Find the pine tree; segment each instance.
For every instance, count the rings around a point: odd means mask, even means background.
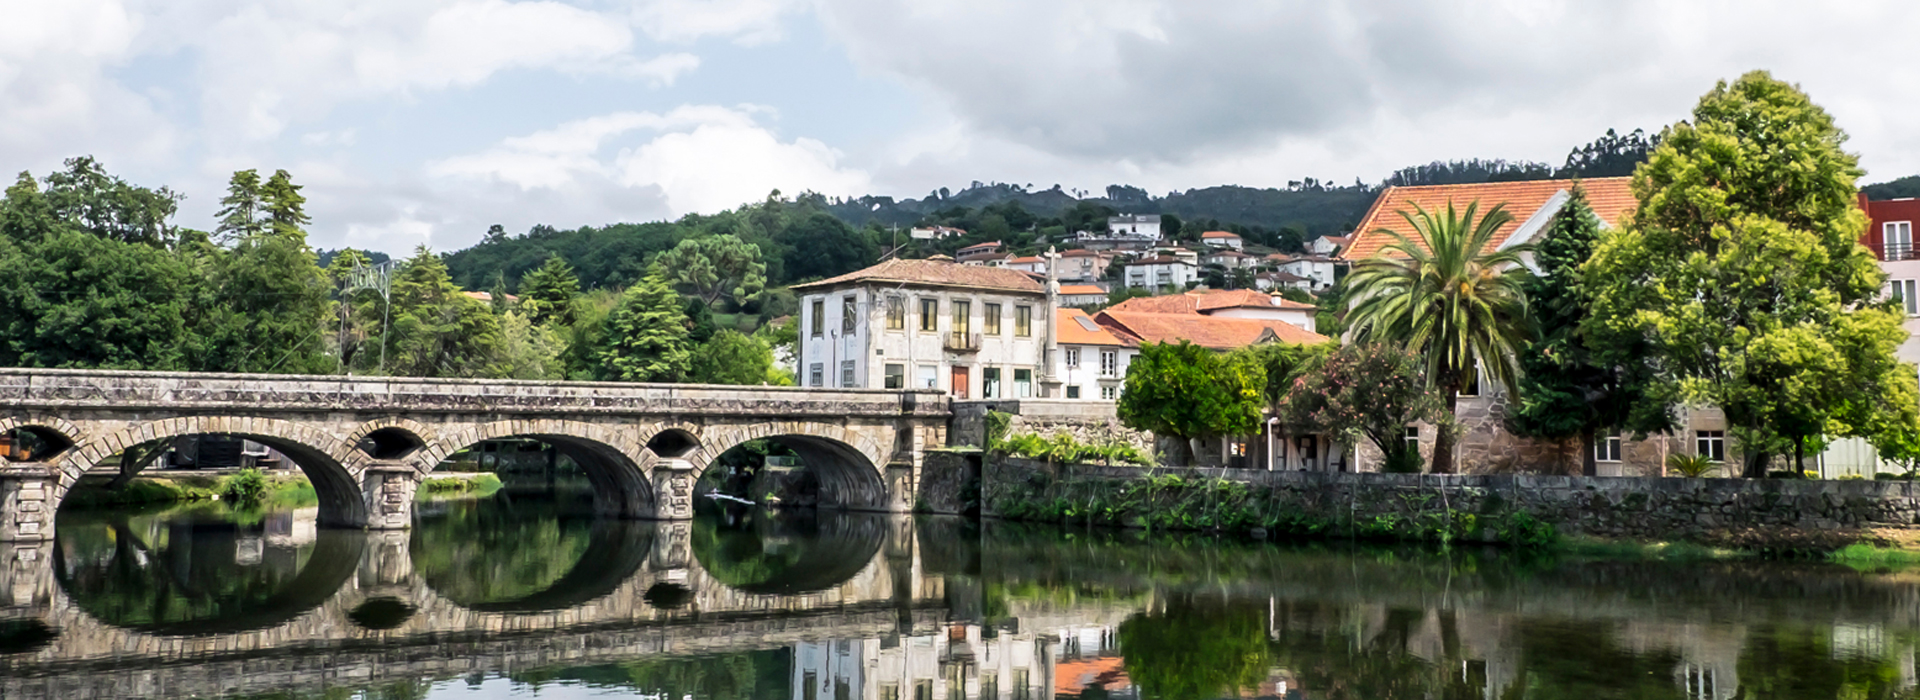
[[[598,355],[604,377],[616,381],[652,382],[673,382],[682,380],[689,372],[691,356],[689,348],[687,321],[681,297],[672,290],[664,274],[657,270],[628,289],[605,321],[605,337]]]
[[[236,172],[231,177],[227,195],[220,200],[222,207],[216,214],[220,219],[215,229],[215,240],[223,244],[230,245],[257,239],[265,233],[266,225],[261,214],[263,208],[261,183],[257,170],[250,169]]]
[[[275,236],[293,240],[304,247],[306,243],[306,234],[303,227],[311,222],[310,217],[304,213],[305,197],[299,193],[303,187],[292,183],[289,173],[283,169],[275,172],[260,190],[260,197],[267,231]]]
[[[501,356],[502,338],[499,320],[484,304],[463,294],[449,279],[444,262],[422,245],[393,280],[390,296],[392,306],[389,330],[381,340],[386,345],[386,373],[399,376],[454,377],[497,377],[505,371],[498,363]],[[378,351],[363,351],[360,356],[362,365],[377,361]]]
[[[575,304],[580,292],[579,281],[572,267],[557,254],[550,254],[543,265],[521,277],[519,289],[520,304],[534,324],[557,323],[561,325],[571,325],[575,319]]]

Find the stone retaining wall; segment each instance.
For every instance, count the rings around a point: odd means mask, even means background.
[[[1011,414],[1010,433],[1033,433],[1044,436],[1064,433],[1085,444],[1127,443],[1150,454],[1155,450],[1155,437],[1150,433],[1130,429],[1121,424],[1117,416],[1114,402],[1106,401],[1045,399],[1011,399],[988,401],[956,401],[951,404],[953,413],[948,434],[948,445],[985,447],[986,412],[995,411]]]
[[[993,458],[983,470],[983,487],[989,507],[996,487],[1035,480],[1128,480],[1166,474],[1228,479],[1275,490],[1280,500],[1329,521],[1350,522],[1386,515],[1409,516],[1438,509],[1480,513],[1524,511],[1566,533],[1659,540],[1707,538],[1733,531],[1756,529],[1785,535],[1829,533],[1877,527],[1914,527],[1920,514],[1920,486],[1908,481],[1604,477],[1579,477],[1536,475],[1429,475],[1362,473],[1279,472],[1227,469],[1152,469],[1087,465],[1056,465],[1016,458]]]

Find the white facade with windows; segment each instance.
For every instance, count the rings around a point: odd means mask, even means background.
[[[962,267],[946,261],[890,261],[869,270],[889,268],[894,274],[836,282],[832,279],[794,288],[800,292],[800,383],[804,386],[859,388],[934,388],[966,399],[1043,397],[1050,316],[1044,286],[1021,273],[966,266],[964,274],[1004,280],[1007,274],[1030,287],[1030,291],[956,286],[954,276],[933,275],[934,279],[903,280],[898,272],[946,272],[934,266]]]
[[[1137,348],[1100,326],[1087,314],[1076,309],[1067,308],[1058,310],[1056,318],[1058,349],[1054,356],[1053,376],[1060,382],[1060,398],[1087,400],[1116,400],[1124,385],[1127,369],[1137,352]]]
[[[1199,277],[1198,267],[1192,262],[1164,256],[1144,259],[1125,265],[1125,285],[1130,288],[1164,289],[1185,290],[1190,283],[1198,282]]]

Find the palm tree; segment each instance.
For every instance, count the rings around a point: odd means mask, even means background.
[[[1477,200],[1460,213],[1450,201],[1445,209],[1430,212],[1415,204],[1415,213],[1399,212],[1416,234],[1414,240],[1383,228],[1376,231],[1394,238],[1377,255],[1359,263],[1347,282],[1359,300],[1349,316],[1354,339],[1366,342],[1390,342],[1418,351],[1426,360],[1428,382],[1441,393],[1449,416],[1456,413],[1458,395],[1474,381],[1477,366],[1483,368],[1512,394],[1517,393],[1517,354],[1530,332],[1522,283],[1527,275],[1521,256],[1525,246],[1496,249],[1491,243],[1496,230],[1513,219],[1499,204],[1476,220]],[[1453,472],[1454,431],[1442,428],[1436,439],[1431,472]]]

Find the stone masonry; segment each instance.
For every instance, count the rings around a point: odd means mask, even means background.
[[[76,370],[0,369],[0,432],[24,433],[44,448],[22,460],[0,463],[0,540],[28,540],[49,538],[57,505],[85,472],[127,449],[185,435],[226,433],[266,444],[294,461],[314,483],[326,527],[407,528],[416,487],[444,458],[487,439],[518,438],[544,441],[581,465],[595,486],[597,508],[606,516],[681,520],[691,516],[692,482],[720,454],[750,439],[770,439],[794,449],[820,480],[822,506],[903,513],[911,507],[923,449],[945,445],[949,408],[946,395],[928,390],[817,389],[604,383],[171,373]]]

